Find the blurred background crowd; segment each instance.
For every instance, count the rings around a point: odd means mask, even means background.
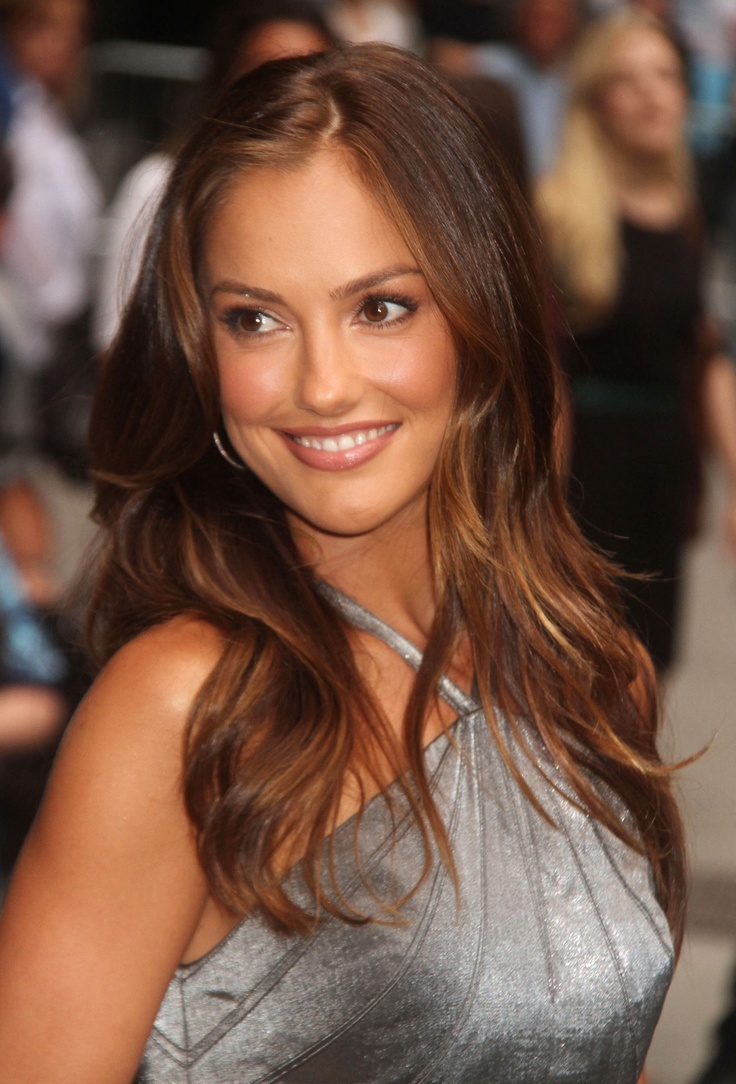
[[[164,0],[0,0],[0,885],[6,879],[39,800],[55,748],[90,676],[78,644],[85,554],[93,536],[84,437],[99,358],[113,336],[140,260],[147,227],[187,124],[210,105],[225,84],[270,58],[328,48],[337,41],[385,41],[417,52],[446,73],[488,129],[503,163],[536,213],[548,271],[550,324],[567,382],[561,394],[561,435],[571,506],[584,531],[628,573],[651,575],[623,581],[628,613],[652,654],[666,690],[685,640],[683,591],[692,541],[708,521],[710,460],[718,461],[719,545],[736,560],[736,190],[736,0],[322,0]],[[702,1063],[690,1075],[650,1067],[652,1084],[724,1084],[736,1082],[736,1015],[725,996],[720,1033],[703,1039]],[[736,596],[733,566],[724,559],[714,573],[731,610]],[[734,850],[730,961],[736,957],[736,833],[722,845]],[[736,734],[736,701],[721,723]],[[736,676],[736,642],[728,643],[726,658]]]

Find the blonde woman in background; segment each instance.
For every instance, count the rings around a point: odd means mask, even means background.
[[[673,662],[682,547],[693,520],[698,488],[698,429],[702,416],[730,474],[730,536],[736,546],[736,375],[708,328],[701,296],[701,231],[685,137],[687,99],[681,55],[663,25],[642,11],[630,9],[593,23],[581,40],[572,64],[571,91],[560,152],[554,171],[538,185],[538,205],[563,314],[573,334],[566,346],[572,391],[572,499],[586,532],[628,572],[657,574],[654,579],[629,581],[627,587],[630,615],[662,672]]]

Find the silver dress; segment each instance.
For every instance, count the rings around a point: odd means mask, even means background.
[[[500,756],[479,705],[445,678],[439,691],[459,716],[450,734],[437,737],[426,750],[427,770],[447,825],[459,881],[459,895],[440,860],[403,910],[404,923],[353,926],[327,917],[312,936],[285,936],[272,932],[257,913],[248,916],[204,958],[177,969],[160,1008],[136,1079],[141,1084],[433,1084],[636,1084],[671,976],[673,957],[668,927],[653,894],[648,863],[550,787],[518,748],[515,759],[555,827],[546,822],[523,795]],[[382,795],[367,803],[359,835],[363,871],[382,898],[395,899],[415,883],[423,858],[422,846],[406,815],[393,826]],[[337,829],[334,848],[339,882],[357,909],[375,915],[377,907],[356,868],[353,820]],[[351,600],[325,587],[331,600],[354,625],[380,637],[416,668],[422,658],[415,647]],[[564,792],[565,782],[530,734],[527,741]],[[287,880],[294,897],[308,901],[297,867]]]

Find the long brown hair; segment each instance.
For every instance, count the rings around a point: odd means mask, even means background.
[[[434,840],[444,861],[452,862],[444,826],[429,789],[423,758],[424,721],[438,681],[466,635],[471,643],[477,687],[492,731],[529,800],[534,800],[504,743],[494,708],[504,713],[523,748],[527,744],[516,720],[522,712],[568,776],[582,806],[651,860],[661,901],[679,932],[682,896],[680,828],[667,777],[656,752],[657,706],[651,686],[634,696],[631,683],[642,676],[641,654],[623,626],[608,566],[583,541],[565,508],[557,468],[557,371],[547,338],[537,243],[528,210],[496,159],[481,126],[458,98],[424,63],[390,47],[369,45],[265,65],[229,90],[214,113],[200,124],[179,156],[150,238],[141,275],[102,373],[90,431],[98,521],[107,528],[90,615],[90,639],[101,661],[144,628],[180,613],[199,615],[222,631],[223,653],[192,709],[185,754],[187,803],[212,891],[236,912],[259,906],[275,927],[306,930],[315,917],[289,898],[281,884],[278,854],[299,840],[305,877],[316,903],[349,921],[362,920],[322,877],[323,848],[349,775],[371,774],[369,733],[381,734],[430,857]],[[428,526],[438,607],[407,712],[401,749],[392,749],[381,710],[359,677],[344,624],[296,553],[280,503],[250,471],[235,471],[217,455],[211,440],[219,419],[216,366],[198,283],[199,251],[207,224],[233,177],[264,164],[290,166],[329,144],[351,155],[367,186],[403,234],[457,341],[458,369],[455,409],[431,483]],[[629,833],[591,778],[606,782],[634,814],[638,834]]]

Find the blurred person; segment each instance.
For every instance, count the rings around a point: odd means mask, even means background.
[[[661,22],[666,22],[673,17],[673,5],[671,0],[630,0],[631,6],[637,8],[650,14]]]
[[[664,25],[671,40],[681,54],[685,68],[685,76],[689,92],[692,93],[691,53],[681,18],[680,5],[674,0],[630,0],[631,7],[650,15]]]
[[[426,41],[426,56],[445,71],[466,76],[470,71],[471,44],[507,41],[512,37],[512,31],[508,0],[488,0],[484,3],[449,0],[419,0],[417,8]]]
[[[14,428],[14,415],[18,408],[14,379],[17,373],[32,365],[38,348],[38,335],[28,308],[26,295],[16,278],[7,268],[3,255],[3,247],[9,221],[9,209],[15,185],[15,172],[10,154],[4,143],[0,141],[0,457],[11,451]]]
[[[697,431],[706,425],[719,445],[728,426],[708,417],[715,387],[731,395],[733,373],[705,316],[701,292],[702,235],[685,138],[687,99],[681,55],[662,25],[644,12],[628,9],[596,22],[586,31],[571,65],[571,91],[561,151],[554,171],[538,186],[538,206],[561,304],[575,337],[567,349],[573,400],[572,500],[585,531],[629,573],[654,574],[654,579],[626,582],[630,616],[662,673],[671,665],[675,652],[682,551],[696,514],[698,479]],[[736,499],[736,463],[723,454],[730,476],[731,505]]]
[[[468,54],[469,70],[505,81],[517,95],[526,142],[527,158],[532,178],[537,178],[552,167],[557,150],[568,85],[567,64],[570,51],[580,29],[580,9],[578,0],[514,0],[514,39],[512,43],[475,46]]]
[[[312,0],[272,0],[265,9],[262,0],[231,0],[220,9],[209,29],[209,47],[210,55],[209,76],[204,89],[204,107],[212,107],[223,88],[267,61],[322,51],[336,42],[324,16],[324,5],[318,5]]]
[[[666,23],[675,18],[677,14],[675,10],[676,4],[671,0],[588,0],[587,8],[591,16],[596,17],[609,15],[625,7],[634,7],[646,12],[661,21]]]
[[[690,136],[696,162],[699,189],[708,227],[712,235],[716,235],[720,227],[727,224],[731,231],[736,230],[736,155],[734,148],[736,125],[734,114],[734,88],[736,84],[736,0],[699,0],[684,7],[682,21],[690,52],[690,77],[692,100]]]
[[[326,17],[332,31],[339,40],[349,42],[383,42],[418,52],[423,45],[421,25],[413,5],[405,0],[329,0],[325,8]]]
[[[62,720],[63,704],[54,689],[67,675],[67,666],[64,658],[43,625],[2,538],[0,538],[0,754],[49,739]]]
[[[6,141],[15,173],[15,186],[9,209],[9,219],[1,250],[4,264],[25,290],[27,308],[41,333],[35,357],[28,364],[40,369],[51,360],[55,331],[79,316],[89,301],[91,259],[102,200],[100,187],[88,163],[82,143],[72,129],[65,110],[80,74],[87,38],[89,14],[86,0],[0,0],[0,28],[18,76],[13,113]]]
[[[704,394],[705,412],[708,422],[710,444],[718,456],[726,474],[728,489],[724,530],[724,547],[731,555],[736,558],[736,362],[733,355],[720,354],[713,358],[704,375]]]
[[[7,1081],[92,1084],[294,1081],[636,1084],[669,980],[682,923],[683,884],[680,821],[655,741],[660,717],[650,662],[622,619],[608,564],[587,545],[566,510],[558,467],[558,369],[546,327],[537,228],[471,110],[434,71],[407,52],[370,44],[275,62],[234,84],[180,150],[152,229],[140,276],[103,370],[91,429],[101,540],[89,629],[103,671],[66,736],[40,816],[19,861],[0,922],[0,1072]]]
[[[53,546],[48,516],[42,500],[22,466],[14,460],[12,438],[12,414],[19,406],[14,387],[13,378],[18,368],[22,369],[34,341],[29,315],[24,309],[24,295],[0,258],[0,532],[23,581],[27,593],[35,604],[47,606],[58,601],[59,589],[53,573],[51,557]],[[4,235],[8,216],[7,212],[14,185],[14,173],[10,159],[4,147],[0,143],[0,246]]]
[[[736,973],[732,981],[730,1007],[727,1013],[718,1026],[716,1034],[716,1052],[704,1072],[692,1084],[736,1084]]]
[[[508,40],[511,35],[511,24],[508,0],[433,0],[417,0],[416,7],[426,37],[432,43],[443,40],[474,44]]]
[[[66,110],[73,99],[86,38],[88,11],[85,3],[2,0],[0,22],[11,67],[12,108],[6,143],[0,154],[0,372],[2,459],[0,466],[0,852],[0,882],[8,875],[38,805],[55,747],[81,684],[73,673],[57,610],[64,562],[58,559],[70,541],[66,574],[77,568],[88,505],[39,454],[42,426],[38,413],[37,374],[53,366],[63,331],[88,305],[88,268],[101,196],[83,149],[68,120]]]
[[[0,142],[4,142],[9,127],[13,109],[13,95],[15,80],[9,62],[5,45],[0,36]]]
[[[12,559],[27,596],[36,607],[51,608],[60,602],[61,588],[55,574],[53,564],[53,529],[47,509],[36,488],[27,477],[22,475],[12,478],[0,486],[0,534]]]
[[[68,702],[64,693],[64,685],[69,673],[67,660],[44,615],[33,602],[0,533],[0,902],[20,846],[38,804],[40,789],[36,784],[46,780],[50,764],[50,754],[68,717]],[[31,591],[37,585],[32,580]]]
[[[97,240],[98,218],[102,203],[102,192],[68,114],[81,80],[90,13],[86,0],[0,0],[0,28],[17,77],[7,144],[14,172],[14,187],[8,209],[8,220],[0,251],[4,271],[13,279],[23,303],[18,306],[34,336],[28,350],[9,367],[5,389],[4,419],[6,435],[22,469],[31,478],[54,520],[54,560],[59,574],[66,580],[75,573],[84,541],[88,536],[88,493],[84,486],[84,444],[89,386],[94,380],[86,317],[91,299],[91,260]]]
[[[210,56],[209,75],[203,88],[198,112],[211,106],[224,87],[269,60],[321,51],[330,47],[335,40],[322,14],[309,0],[272,0],[265,12],[261,0],[236,0],[221,10],[210,31]],[[123,180],[108,212],[103,238],[103,256],[99,273],[93,324],[94,341],[99,350],[106,349],[113,337],[140,266],[148,230],[171,169],[173,154],[169,147],[142,158]]]

